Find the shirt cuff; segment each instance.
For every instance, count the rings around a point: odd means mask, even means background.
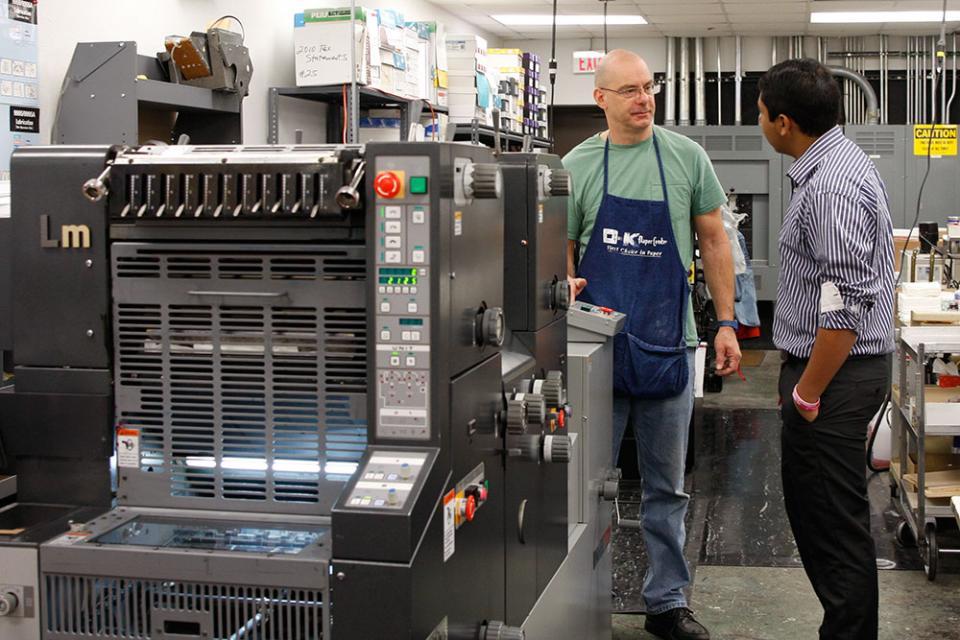
[[[847,303],[844,308],[825,312],[820,314],[820,319],[819,324],[820,328],[840,330],[851,330],[859,335],[862,322],[862,305],[855,303]]]

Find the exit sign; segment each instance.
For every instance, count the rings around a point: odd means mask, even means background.
[[[604,52],[592,51],[575,51],[573,54],[573,74],[590,74],[595,73],[597,67],[605,54]]]

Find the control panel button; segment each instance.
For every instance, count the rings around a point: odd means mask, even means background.
[[[412,331],[411,334],[411,340],[415,341],[419,341],[421,338],[421,333],[418,331]]]
[[[380,197],[390,199],[403,196],[403,189],[402,172],[386,171],[380,171],[376,176],[374,182],[374,190]]]
[[[405,366],[410,367],[412,367],[416,365],[416,360],[414,356],[407,356],[405,359]]]
[[[422,250],[414,250],[412,253],[412,263],[423,263],[425,260],[425,252]]]
[[[418,309],[418,305],[414,302],[410,302],[407,306],[407,311],[410,313],[417,313]]]
[[[391,332],[388,330],[382,330],[380,333],[380,339],[383,341],[389,341],[391,338]]]
[[[384,313],[389,313],[391,310],[391,306],[389,302],[381,302],[380,307],[380,311]]]
[[[395,287],[391,286],[388,286],[386,289],[388,294],[391,294],[395,293]]]
[[[388,263],[401,263],[401,251],[387,251],[386,254],[385,261]]]
[[[411,339],[411,332],[409,331],[403,331],[401,335],[402,340],[405,341],[410,341]]]
[[[386,248],[391,249],[399,249],[402,245],[400,236],[386,236],[385,240],[385,244]]]
[[[418,208],[412,210],[411,219],[414,224],[423,224],[425,221],[425,210]]]
[[[401,222],[397,221],[387,221],[385,224],[385,232],[388,234],[396,234],[401,233]]]
[[[425,176],[412,176],[410,179],[410,194],[423,194],[427,193],[428,187],[428,178]]]
[[[410,292],[410,287],[406,286],[403,286],[401,292],[403,294],[409,294]]]
[[[382,286],[380,286],[378,290],[380,294],[381,293],[382,294],[386,292],[386,287]]]
[[[400,362],[400,360],[399,356],[391,356],[390,361],[391,366],[399,366]]]
[[[460,500],[460,516],[470,523],[474,518],[477,506],[476,499],[473,495],[470,495]]]
[[[385,209],[385,216],[388,220],[392,220],[401,219],[402,215],[402,207],[398,206],[386,206]]]

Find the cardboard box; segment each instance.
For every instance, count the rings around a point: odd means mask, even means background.
[[[349,7],[339,8],[309,9],[295,15],[294,26],[295,72],[297,86],[312,86],[351,83],[350,56],[351,46],[355,47],[356,81],[364,85],[371,83],[370,46],[369,34],[374,14],[362,7],[357,7],[352,22]]]

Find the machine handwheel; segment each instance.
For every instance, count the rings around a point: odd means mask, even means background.
[[[922,558],[925,572],[929,581],[935,581],[938,567],[939,553],[936,535],[936,526],[932,523],[928,523],[925,528],[925,555],[922,553]]]
[[[895,532],[895,539],[903,548],[912,548],[916,546],[916,542],[912,531],[907,522],[904,520],[897,525]]]

